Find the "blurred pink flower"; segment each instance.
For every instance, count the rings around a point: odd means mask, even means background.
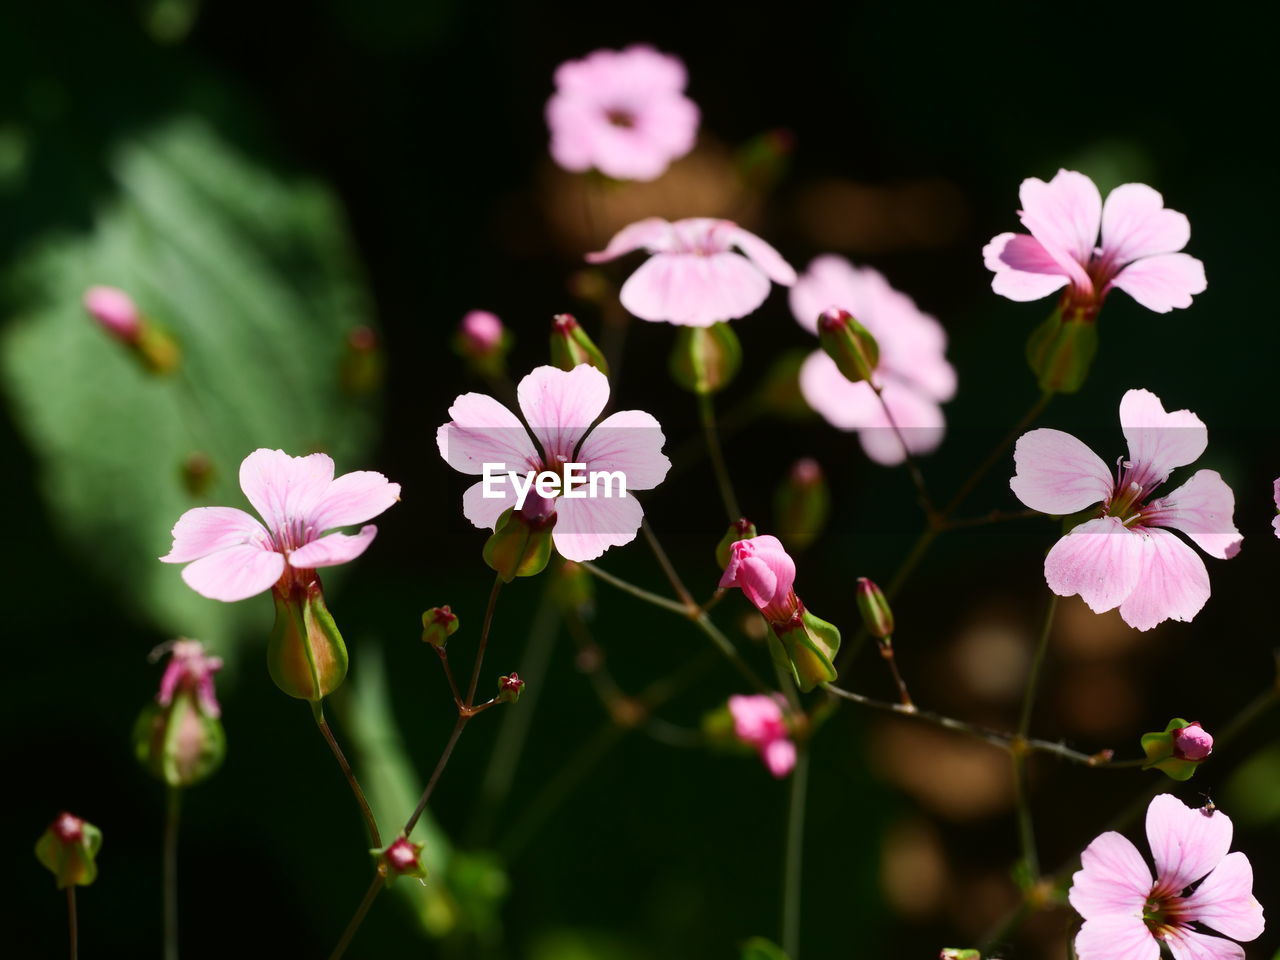
[[[316,568],[340,565],[363,554],[377,532],[370,523],[354,535],[328,531],[361,523],[382,513],[399,498],[400,485],[388,481],[383,474],[364,470],[334,478],[334,461],[323,453],[294,458],[279,450],[258,449],[245,458],[240,469],[240,485],[249,502],[266,522],[265,526],[245,511],[228,507],[204,507],[187,510],[174,525],[172,550],[161,561],[188,564],[181,573],[188,585],[205,597],[228,602],[245,599],[280,583],[288,571],[294,580],[310,581]]]
[[[770,534],[736,541],[730,546],[730,559],[719,583],[720,588],[739,587],[748,599],[771,623],[780,624],[788,622],[799,614],[800,604],[794,592],[795,564],[779,540]]]
[[[83,297],[83,304],[86,310],[98,323],[103,329],[120,339],[130,343],[136,341],[141,332],[142,324],[140,312],[131,297],[123,291],[116,288],[105,286],[96,286],[88,288]]]
[[[1179,530],[1210,556],[1225,559],[1237,554],[1243,538],[1233,525],[1234,494],[1215,470],[1200,470],[1164,498],[1149,499],[1175,468],[1193,463],[1207,447],[1207,428],[1189,411],[1166,412],[1157,396],[1145,390],[1129,390],[1120,401],[1120,418],[1130,457],[1119,461],[1114,476],[1102,459],[1075,437],[1054,429],[1036,429],[1020,437],[1015,448],[1016,473],[1009,483],[1015,494],[1028,508],[1063,517],[1099,503],[1095,517],[1079,524],[1057,542],[1045,559],[1045,576],[1051,591],[1062,596],[1079,594],[1094,612],[1118,608],[1126,624],[1144,631],[1167,619],[1191,621],[1210,596],[1208,573],[1201,557],[1169,530]]]
[[[815,335],[820,314],[832,306],[847,311],[875,337],[880,351],[876,379],[887,405],[912,454],[931,453],[943,439],[945,423],[940,404],[953,398],[956,388],[956,373],[946,358],[947,337],[939,321],[919,309],[911,298],[893,288],[881,274],[870,268],[857,268],[841,256],[823,255],[812,261],[790,292],[790,304],[797,323]],[[871,459],[886,466],[903,462],[905,452],[870,384],[848,381],[827,354],[818,349],[805,361],[800,374],[801,391],[809,405],[837,429],[857,431],[861,445]]]
[[[556,90],[546,105],[546,119],[551,134],[550,153],[557,164],[568,171],[583,172],[593,168],[614,179],[649,181],[661,176],[671,162],[687,154],[695,144],[699,121],[699,108],[683,94],[687,79],[684,64],[674,56],[662,54],[647,45],[633,45],[621,51],[597,50],[581,60],[566,61],[555,72]]]
[[[1190,238],[1189,222],[1183,214],[1164,208],[1162,195],[1147,185],[1131,183],[1113,189],[1104,205],[1096,185],[1086,175],[1061,169],[1049,183],[1033,178],[1022,181],[1020,218],[1030,234],[1000,233],[984,249],[984,262],[993,273],[992,290],[1014,301],[1036,301],[1067,285],[1063,304],[1091,316],[1097,312],[1110,289],[1118,287],[1148,309],[1161,313],[1190,306],[1193,296],[1207,289],[1203,263],[1181,251]]]
[[[482,475],[486,464],[501,464],[505,470],[524,474],[531,470],[561,472],[566,463],[584,464],[584,471],[621,471],[625,476],[626,495],[555,498],[550,507],[559,515],[551,537],[558,552],[571,561],[595,560],[609,548],[633,541],[643,519],[642,507],[629,491],[651,489],[663,481],[671,463],[661,450],[665,440],[659,423],[649,413],[633,410],[615,412],[594,426],[610,396],[608,377],[587,364],[566,371],[550,366],[540,366],[522,379],[517,390],[518,403],[529,429],[506,407],[490,396],[473,392],[459,396],[448,410],[452,420],[438,428],[437,441],[441,456],[459,473]],[[468,488],[463,497],[463,513],[476,527],[493,529],[502,513],[516,504],[517,496],[510,481],[498,486],[502,496],[485,497],[483,480]]]
[[[207,655],[201,642],[197,640],[179,639],[169,645],[170,658],[163,673],[159,690],[156,699],[161,706],[169,706],[178,690],[186,689],[194,694],[204,712],[211,717],[220,717],[220,706],[216,698],[213,675],[222,668],[223,662],[220,657]]]
[[[796,749],[790,738],[783,710],[784,701],[780,694],[772,695],[736,695],[729,698],[728,705],[734,724],[735,737],[757,750],[766,766],[775,778],[785,777],[795,765]]]
[[[459,333],[468,351],[484,355],[501,345],[504,332],[504,327],[499,317],[489,311],[473,310],[464,315],[459,328]]]
[[[1082,869],[1074,874],[1069,902],[1085,921],[1074,942],[1078,960],[1159,960],[1163,943],[1176,960],[1244,960],[1244,951],[1237,943],[1204,933],[1191,925],[1196,923],[1233,940],[1252,941],[1264,930],[1263,909],[1252,893],[1253,877],[1250,861],[1243,852],[1228,853],[1234,831],[1229,817],[1211,807],[1192,809],[1170,794],[1162,794],[1151,800],[1146,817],[1146,833],[1156,867],[1155,880],[1137,847],[1120,833],[1105,832],[1090,843],[1081,856]]]
[[[632,223],[617,233],[603,251],[587,254],[590,263],[606,262],[642,248],[654,254],[623,283],[619,298],[626,309],[641,319],[690,326],[709,326],[717,322],[741,318],[755,311],[767,298],[771,280],[787,287],[796,281],[795,271],[772,246],[730,221],[711,218],[692,218],[671,222],[654,217]]]

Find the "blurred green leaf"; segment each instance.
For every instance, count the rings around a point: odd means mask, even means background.
[[[1273,744],[1255,754],[1235,771],[1226,784],[1223,806],[1238,823],[1256,825],[1280,822],[1280,744]]]
[[[238,155],[199,121],[182,120],[122,144],[110,165],[118,192],[103,203],[89,231],[44,240],[2,277],[16,316],[0,343],[0,369],[15,418],[37,462],[38,482],[57,527],[130,607],[164,631],[195,636],[224,651],[249,622],[265,641],[268,624],[267,600],[228,605],[199,597],[180,580],[178,568],[156,562],[169,549],[169,528],[184,510],[202,503],[246,506],[236,481],[240,459],[259,446],[278,447],[295,454],[325,449],[343,470],[361,466],[376,429],[371,412],[341,393],[336,382],[347,330],[370,321],[368,301],[351,253],[339,209],[327,191],[313,184],[283,180]],[[147,374],[124,346],[105,335],[82,310],[81,295],[94,283],[120,287],[131,294],[145,314],[178,337],[184,356],[181,371],[167,378]],[[182,480],[183,462],[196,451],[210,457],[212,480],[198,499]]]
[[[746,941],[742,946],[741,960],[788,960],[787,955],[781,948],[771,941],[762,937],[753,937]]]

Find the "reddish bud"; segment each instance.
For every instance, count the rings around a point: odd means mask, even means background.
[[[434,607],[423,613],[422,618],[423,627],[422,640],[436,648],[444,648],[448,638],[456,632],[459,626],[458,616],[451,611],[450,606],[446,605],[442,607]]]
[[[886,640],[892,636],[895,624],[893,614],[887,600],[877,584],[866,577],[857,579],[856,602],[864,624],[870,634],[880,640]]]
[[[516,672],[509,675],[500,677],[498,683],[499,692],[497,698],[498,702],[511,703],[518,701],[526,683],[518,677]]]

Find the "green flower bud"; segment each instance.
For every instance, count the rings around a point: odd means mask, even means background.
[[[384,356],[376,331],[365,325],[359,325],[350,330],[345,339],[344,349],[339,368],[339,383],[344,393],[352,397],[367,396],[380,388],[384,379]]]
[[[434,607],[423,613],[422,618],[423,629],[422,638],[423,642],[437,648],[444,648],[449,637],[457,631],[459,624],[457,615],[452,612],[449,605],[441,607]]]
[[[572,611],[584,616],[589,616],[594,608],[595,588],[594,579],[581,564],[571,561],[565,561],[556,572],[553,587],[556,602],[566,611]]]
[[[1159,769],[1174,780],[1183,781],[1190,779],[1199,765],[1212,753],[1213,737],[1197,722],[1189,722],[1180,718],[1173,718],[1167,725],[1164,731],[1144,734],[1141,739],[1141,745],[1148,759],[1143,769]]]
[[[499,518],[495,531],[486,542],[483,552],[484,561],[508,584],[515,578],[532,576],[542,572],[549,562],[553,545],[551,535],[557,519],[556,513],[552,511],[540,517],[528,515],[509,507]]]
[[[827,482],[817,461],[806,457],[796,462],[775,494],[775,524],[782,539],[798,550],[802,550],[811,544],[823,530],[829,514],[830,498]]]
[[[740,342],[736,334],[727,323],[716,323],[709,327],[679,326],[669,364],[671,375],[678,385],[696,394],[713,394],[720,391],[730,383],[740,367],[742,354]]]
[[[155,700],[142,711],[134,727],[133,738],[136,758],[146,771],[172,787],[188,787],[206,778],[220,766],[225,755],[226,743],[214,686],[214,674],[223,667],[221,658],[207,655],[200,641],[182,638],[160,647],[152,656],[167,651],[170,656]]]
[[[35,846],[35,854],[39,862],[54,874],[58,890],[73,886],[86,886],[93,883],[97,875],[96,856],[101,846],[102,838],[101,831],[93,825],[64,811],[55,820],[38,840]]]
[[[856,602],[865,627],[870,634],[880,640],[888,640],[894,632],[894,618],[888,602],[878,585],[867,578],[857,578]]]
[[[152,373],[159,375],[168,375],[180,366],[182,358],[181,348],[177,340],[166,330],[153,322],[145,320],[141,328],[135,346],[136,353],[143,366]]]
[[[499,703],[514,703],[518,701],[525,685],[525,681],[521,680],[517,673],[513,673],[500,677],[498,683],[498,693],[496,698]]]
[[[717,562],[722,570],[728,567],[732,544],[741,540],[754,539],[757,535],[757,529],[753,523],[744,517],[729,525],[726,532],[717,545],[715,553]]]
[[[202,451],[194,451],[185,458],[181,466],[180,477],[183,486],[193,498],[203,498],[208,492],[215,478],[215,472],[213,464],[209,456]]]
[[[327,608],[319,580],[314,580],[308,587],[293,589],[287,597],[274,590],[276,616],[267,651],[269,672],[276,685],[287,695],[317,703],[340,686],[347,674],[348,656],[344,641]]]
[[[841,639],[839,629],[802,608],[799,615],[786,624],[773,626],[773,633],[786,657],[786,663],[800,689],[807,693],[820,684],[834,681],[837,677],[834,660],[840,646]]]
[[[1098,338],[1095,321],[1096,312],[1077,308],[1065,309],[1060,305],[1044,322],[1033,330],[1026,344],[1027,360],[1041,390],[1050,393],[1076,393],[1086,379],[1098,347]]]
[[[553,316],[550,339],[550,354],[553,365],[565,370],[572,370],[576,365],[587,364],[596,368],[607,376],[609,372],[607,361],[602,353],[572,315],[566,313]]]
[[[849,312],[832,306],[820,315],[817,322],[820,346],[831,357],[842,374],[851,382],[870,381],[878,363],[879,349],[876,340]]]

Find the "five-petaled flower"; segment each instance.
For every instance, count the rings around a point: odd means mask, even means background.
[[[529,429],[506,407],[487,394],[471,393],[458,396],[449,410],[451,421],[437,429],[437,445],[444,460],[461,473],[483,475],[486,464],[499,464],[506,471],[562,472],[565,464],[583,464],[585,472],[621,472],[625,478],[625,495],[555,497],[550,505],[558,517],[551,537],[558,552],[568,560],[585,561],[597,558],[609,548],[632,542],[643,520],[643,509],[629,491],[653,489],[664,479],[671,463],[661,450],[665,440],[659,422],[645,411],[618,411],[596,424],[610,396],[608,377],[592,366],[580,365],[568,371],[549,366],[538,367],[522,379],[517,390],[518,403]],[[485,496],[484,480],[469,487],[463,495],[463,513],[476,527],[493,529],[503,513],[517,504],[514,483],[500,483],[500,496]],[[548,505],[531,492],[525,510],[546,510]]]
[[[729,698],[728,707],[733,720],[735,736],[744,743],[756,749],[766,767],[775,778],[785,777],[794,767],[796,759],[796,747],[790,736],[783,709],[785,702],[780,694],[762,695],[734,695]]]
[[[1121,400],[1120,419],[1129,450],[1129,459],[1119,459],[1114,475],[1101,458],[1075,437],[1054,429],[1036,429],[1020,437],[1015,448],[1016,473],[1009,485],[1027,507],[1052,515],[1070,515],[1098,503],[1097,515],[1079,524],[1057,542],[1045,559],[1045,578],[1051,590],[1061,596],[1079,594],[1095,613],[1117,608],[1128,625],[1145,631],[1167,619],[1190,621],[1211,595],[1208,574],[1201,557],[1169,530],[1179,530],[1210,556],[1223,559],[1235,556],[1243,538],[1233,525],[1234,495],[1217,471],[1201,469],[1165,497],[1151,498],[1175,468],[1194,463],[1207,447],[1207,427],[1189,410],[1166,412],[1158,397],[1146,390],[1129,390]]]
[[[584,172],[593,168],[614,179],[650,181],[664,173],[670,163],[688,153],[695,144],[700,116],[697,106],[683,94],[687,79],[683,62],[644,45],[633,45],[621,51],[600,49],[581,59],[562,63],[555,72],[556,91],[546,105],[546,119],[551,132],[550,151],[555,162],[567,171]]]
[[[1239,941],[1252,941],[1264,931],[1263,909],[1252,894],[1253,868],[1243,852],[1228,853],[1233,831],[1231,819],[1213,807],[1189,808],[1171,794],[1162,794],[1151,800],[1146,817],[1146,831],[1156,869],[1155,879],[1134,844],[1117,832],[1102,833],[1084,851],[1069,894],[1070,903],[1085,921],[1074,942],[1078,960],[1159,960],[1162,942],[1176,960],[1244,960],[1244,951],[1237,943],[1200,931],[1192,923]]]
[[[883,394],[883,406],[868,382],[850,382],[826,353],[818,349],[806,359],[800,374],[800,388],[808,404],[836,428],[858,432],[860,442],[868,457],[886,466],[901,463],[906,457],[893,425],[897,427],[913,455],[931,452],[942,441],[945,420],[940,405],[952,398],[956,389],[956,373],[946,358],[947,337],[939,321],[919,309],[911,298],[893,288],[881,274],[870,268],[857,268],[841,256],[825,255],[814,259],[790,290],[790,304],[797,323],[816,335],[819,315],[833,306],[847,311],[873,335],[879,348],[879,361],[874,377]],[[893,418],[892,425],[885,414],[886,405]]]
[[[643,248],[653,255],[622,284],[619,301],[631,314],[648,321],[666,321],[677,325],[703,327],[746,316],[756,310],[768,296],[771,280],[786,287],[796,282],[796,272],[771,245],[731,221],[711,218],[692,218],[671,222],[654,217],[632,223],[617,233],[602,251],[588,254],[586,259],[593,263],[609,261]]]
[[[1018,302],[1041,299],[1065,286],[1063,308],[1091,320],[1112,288],[1122,289],[1144,307],[1160,313],[1190,306],[1193,296],[1207,289],[1203,263],[1181,251],[1190,238],[1190,225],[1185,215],[1165,208],[1161,194],[1144,184],[1124,184],[1111,191],[1104,205],[1094,181],[1079,172],[1060,170],[1048,184],[1034,177],[1022,182],[1020,219],[1031,234],[1000,233],[983,249],[986,266],[995,273],[991,284],[996,293]]]
[[[304,587],[315,580],[314,569],[342,564],[362,555],[376,534],[376,526],[367,523],[353,536],[337,529],[363,523],[380,514],[399,499],[400,486],[375,471],[357,471],[334,478],[334,461],[322,452],[293,458],[281,450],[256,449],[241,464],[239,479],[245,496],[265,522],[265,526],[245,511],[228,507],[199,507],[184,512],[173,528],[173,546],[162,562],[187,564],[181,574],[189,586],[208,598],[230,602],[248,598],[275,586],[284,595],[297,583]]]

